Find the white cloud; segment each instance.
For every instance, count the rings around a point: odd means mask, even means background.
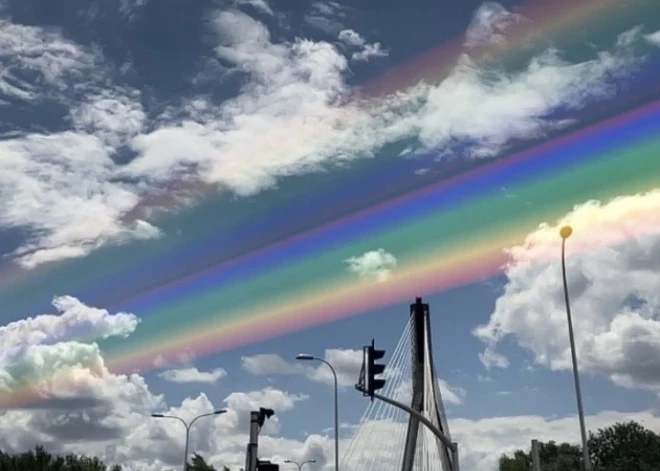
[[[275,354],[261,354],[242,358],[242,368],[249,373],[256,375],[296,374],[305,375],[312,380],[329,385],[334,385],[334,377],[328,366],[319,361],[288,361]],[[353,387],[357,382],[362,363],[362,351],[350,349],[326,349],[324,359],[332,365],[337,375],[338,385],[343,388],[348,387]]]
[[[474,157],[490,157],[503,151],[511,139],[527,139],[545,134],[548,130],[563,126],[566,122],[551,120],[546,116],[553,110],[563,107],[579,109],[592,99],[603,99],[615,92],[606,75],[619,73],[629,67],[629,58],[623,50],[613,54],[603,53],[596,59],[578,64],[570,64],[562,60],[557,51],[549,51],[535,58],[524,71],[512,74],[495,73],[489,77],[467,56],[463,56],[455,69],[449,77],[436,87],[429,89],[424,106],[417,111],[415,118],[419,126],[419,138],[428,149],[451,143],[452,137],[464,143],[473,143],[474,147],[465,151]]]
[[[352,387],[357,383],[362,365],[363,357],[363,352],[360,350],[346,349],[326,349],[324,359],[332,365],[336,372],[339,387]],[[334,378],[330,369],[325,364],[321,364],[312,371],[309,377],[313,380],[330,385],[334,384]]]
[[[575,416],[556,418],[546,418],[539,416],[514,416],[512,417],[495,417],[476,420],[456,419],[449,421],[452,438],[459,443],[459,453],[462,458],[461,469],[468,471],[485,471],[497,469],[497,462],[501,454],[511,454],[517,449],[529,450],[532,438],[545,442],[553,440],[557,442],[567,442],[576,444],[580,443],[578,420]],[[624,413],[605,411],[585,418],[588,429],[594,432],[618,422],[634,420],[653,430],[660,428],[660,420],[654,412]]]
[[[274,15],[274,12],[266,0],[235,0],[238,5],[249,5],[253,7],[257,10],[268,15]]]
[[[521,347],[531,352],[537,364],[556,370],[568,370],[571,364],[560,268],[558,259],[560,247],[559,227],[570,223],[575,229],[567,244],[568,258],[567,267],[577,351],[581,369],[606,375],[619,385],[644,388],[660,392],[660,321],[657,316],[660,311],[660,274],[660,190],[643,194],[618,197],[606,203],[591,201],[577,207],[554,225],[541,225],[538,230],[528,235],[523,244],[510,249],[511,260],[506,269],[507,284],[488,323],[475,330],[475,334],[487,344],[487,352],[495,349],[497,344],[507,336],[512,336]]]
[[[376,42],[372,44],[366,44],[361,51],[353,53],[351,57],[356,61],[368,61],[372,58],[388,57],[389,51],[383,48],[380,42]]]
[[[503,34],[512,25],[524,21],[524,17],[518,14],[511,13],[499,3],[487,1],[483,3],[476,11],[466,32],[466,47],[472,47],[491,44],[501,44],[505,39]]]
[[[188,107],[188,119],[164,117],[159,128],[147,125],[138,92],[112,87],[99,53],[72,44],[56,33],[4,23],[4,54],[11,63],[38,71],[52,90],[70,87],[85,91],[86,100],[69,102],[74,132],[20,136],[0,143],[0,194],[5,204],[0,209],[0,226],[27,229],[31,236],[13,256],[25,267],[65,258],[80,257],[103,245],[160,236],[160,231],[143,218],[149,214],[148,197],[182,175],[199,186],[206,184],[227,188],[239,195],[253,194],[276,184],[281,177],[309,172],[348,160],[372,156],[385,144],[416,136],[424,149],[449,148],[456,142],[466,143],[465,156],[484,157],[503,151],[511,139],[528,139],[565,124],[546,117],[557,107],[579,108],[590,100],[603,98],[613,91],[611,81],[632,65],[629,33],[613,53],[600,53],[594,60],[580,64],[567,64],[553,50],[533,60],[527,69],[512,74],[499,70],[482,70],[466,56],[440,85],[423,85],[372,101],[345,102],[351,91],[344,79],[349,67],[346,59],[333,44],[300,39],[290,42],[274,42],[267,27],[242,12],[230,10],[215,13],[211,22],[217,37],[216,57],[247,77],[241,94],[219,105]],[[117,147],[128,144],[138,155],[129,165],[121,166],[111,160]],[[313,7],[326,15],[343,15],[343,6],[321,2]],[[45,91],[24,83],[25,100]],[[25,46],[12,43],[22,34],[30,39]],[[190,103],[205,104],[203,97],[195,97]]]
[[[139,202],[139,196],[134,187],[112,180],[114,165],[101,141],[93,136],[68,132],[54,135],[33,135],[22,138],[0,141],[0,194],[3,204],[0,208],[0,226],[11,227],[27,227],[35,232],[16,254],[23,265],[29,267],[54,260],[84,256],[94,249],[108,242],[120,242],[128,238],[150,238],[159,235],[159,231],[147,222],[138,220],[122,221],[123,216],[136,207]]]
[[[248,357],[242,357],[242,368],[249,373],[255,375],[288,374],[301,374],[304,370],[304,366],[298,363],[296,364],[287,361],[277,354],[259,354]]]
[[[0,385],[4,412],[0,418],[0,448],[9,452],[22,452],[39,444],[56,453],[76,452],[99,457],[110,463],[119,463],[149,471],[163,471],[179,464],[182,458],[185,433],[182,426],[167,419],[150,419],[150,413],[158,412],[178,416],[189,422],[196,415],[227,407],[227,414],[198,420],[191,431],[191,449],[204,454],[215,465],[227,464],[233,467],[243,463],[250,410],[268,406],[275,409],[277,415],[270,420],[261,432],[261,457],[280,455],[298,456],[316,455],[322,465],[330,455],[329,438],[313,434],[302,442],[277,437],[281,418],[307,396],[268,388],[261,391],[235,392],[226,397],[223,404],[214,404],[204,395],[185,399],[179,406],[168,407],[163,396],[152,394],[142,376],[117,374],[108,370],[95,340],[130,334],[138,325],[135,316],[125,313],[111,314],[104,310],[88,307],[72,297],[60,297],[53,301],[60,315],[42,315],[8,324],[0,329]],[[218,375],[218,370],[207,374]],[[179,373],[175,376],[193,376]]]
[[[117,93],[110,90],[103,90],[71,110],[74,128],[78,131],[86,131],[97,136],[112,149],[127,143],[129,139],[139,134],[145,125],[146,115],[139,101],[139,92],[129,90],[122,93]]]
[[[196,367],[190,367],[166,370],[158,374],[159,376],[167,381],[178,383],[204,383],[211,384],[216,383],[222,378],[226,377],[227,373],[225,369],[219,368],[206,372],[198,370]]]
[[[66,341],[74,337],[97,339],[104,339],[115,336],[126,337],[136,330],[139,320],[134,314],[120,313],[112,315],[106,310],[88,307],[75,298],[67,296],[53,298],[53,304],[59,315],[41,315],[16,321],[0,328],[0,358],[17,350],[23,351],[31,346],[47,343]]]
[[[307,24],[331,34],[337,34],[340,30],[344,29],[345,23],[349,20],[349,16],[355,16],[356,12],[350,8],[337,2],[336,1],[316,1],[311,5],[310,9],[305,15],[305,20]]]
[[[464,403],[467,393],[463,388],[451,385],[442,379],[438,378],[436,381],[441,394],[443,403],[446,405],[461,405]],[[409,379],[402,379],[398,384],[393,393],[393,398],[404,403],[410,403],[412,399],[413,380]]]
[[[66,91],[85,74],[93,77],[99,72],[100,56],[96,51],[84,48],[63,37],[57,30],[16,24],[0,18],[0,96],[4,95],[16,99],[29,101],[51,94],[58,95]]]
[[[357,47],[364,46],[366,42],[364,38],[360,34],[355,31],[351,29],[341,30],[338,36],[339,40],[349,45]]]
[[[147,471],[163,471],[178,465],[182,458],[185,433],[182,425],[170,419],[150,419],[149,414],[156,412],[177,416],[189,422],[195,416],[221,408],[229,409],[226,414],[199,419],[191,429],[191,449],[203,455],[218,468],[225,465],[234,468],[243,465],[250,411],[262,407],[274,408],[276,415],[267,422],[260,436],[260,457],[274,461],[315,459],[317,463],[309,470],[328,471],[332,470],[332,438],[325,434],[311,434],[303,441],[281,436],[280,420],[286,420],[286,414],[308,397],[272,388],[229,394],[222,403],[215,403],[203,394],[183,400],[178,406],[167,406],[163,396],[152,394],[142,376],[114,374],[107,369],[95,339],[129,333],[137,326],[131,314],[110,314],[103,310],[87,307],[73,298],[63,297],[54,302],[62,313],[58,316],[37,316],[31,320],[12,323],[0,330],[1,357],[0,374],[4,381],[5,394],[11,395],[12,385],[28,378],[39,388],[26,396],[27,390],[21,389],[21,397],[34,398],[37,393],[41,402],[25,401],[21,408],[13,407],[0,416],[0,447],[9,452],[23,451],[39,443],[58,453],[74,452],[97,456],[109,463],[117,463]],[[492,469],[500,453],[527,447],[531,438],[577,442],[579,437],[576,417],[553,419],[531,416],[499,417],[476,420],[455,418],[449,422],[453,439],[459,442],[463,470],[480,471]],[[624,420],[637,420],[649,428],[660,428],[660,418],[649,412],[629,413],[604,412],[586,419],[591,430]],[[404,429],[398,425],[373,422],[384,441],[392,443],[390,456],[401,450],[394,446]],[[328,351],[326,357],[342,369],[342,364],[352,365],[354,353]],[[447,404],[460,401],[464,393],[441,383]],[[340,444],[341,455],[348,448],[349,440],[342,437]]]
[[[384,281],[388,278],[390,274],[397,266],[397,260],[395,256],[387,252],[383,248],[376,250],[367,252],[359,256],[348,258],[345,262],[348,266],[349,271],[356,274],[363,279],[370,279],[378,281]]]
[[[351,29],[341,30],[338,36],[338,39],[349,46],[360,48],[360,51],[354,52],[351,57],[353,61],[368,61],[372,58],[385,57],[389,55],[389,51],[383,48],[381,43],[377,42],[370,44],[366,43],[366,40],[357,32]]]
[[[657,46],[660,46],[660,30],[646,36],[646,38],[648,42]]]

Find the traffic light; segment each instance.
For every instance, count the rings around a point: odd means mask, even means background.
[[[364,371],[364,387],[363,391],[365,395],[369,396],[373,399],[375,391],[382,389],[384,387],[386,380],[376,378],[377,375],[381,375],[385,369],[385,365],[375,363],[375,361],[383,358],[385,354],[385,350],[379,350],[375,349],[375,341],[373,340],[371,346],[365,346],[363,350],[364,357],[363,362],[365,370]]]

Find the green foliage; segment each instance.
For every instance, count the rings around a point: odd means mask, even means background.
[[[65,456],[55,456],[49,453],[41,446],[37,446],[35,449],[24,453],[13,455],[0,451],[0,471],[122,471],[121,465],[108,466],[96,457],[81,456],[73,454],[69,454]],[[202,456],[195,454],[192,459],[192,463],[188,463],[188,471],[219,471],[212,466],[206,463]],[[223,467],[221,471],[230,471],[228,467]]]
[[[498,471],[529,471],[531,461],[529,457],[525,452],[521,450],[517,450],[512,457],[504,455],[500,456]]]
[[[54,456],[46,451],[42,446],[37,446],[34,450],[16,455],[11,455],[0,451],[0,470],[5,471],[122,471],[122,467],[117,465],[110,468],[100,460],[95,457],[80,456],[72,454],[64,456]]]
[[[594,471],[660,471],[660,435],[646,429],[638,423],[632,421],[625,423],[617,423],[607,428],[599,430],[596,434],[590,433],[589,442],[589,449]],[[567,443],[557,444],[553,442],[539,444],[539,452],[542,471],[582,471],[581,448]],[[502,456],[499,461],[498,471],[529,471],[531,467],[531,452],[518,450],[511,456]]]
[[[201,455],[195,454],[192,459],[192,463],[188,463],[188,471],[218,471],[214,467],[206,463],[204,459]]]
[[[623,423],[617,423],[605,429],[601,429],[595,434],[590,434],[589,443],[589,448],[594,466],[598,471],[656,471],[660,469],[660,435],[633,421]]]

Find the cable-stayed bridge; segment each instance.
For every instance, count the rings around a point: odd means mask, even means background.
[[[373,400],[368,406],[342,459],[340,468],[344,471],[383,471],[387,470],[414,471],[458,471],[457,454],[453,454],[429,428],[409,413],[380,400]],[[429,305],[418,298],[411,308],[409,320],[384,372],[385,385],[379,394],[409,406],[431,422],[446,437],[451,440],[441,393],[434,368]]]

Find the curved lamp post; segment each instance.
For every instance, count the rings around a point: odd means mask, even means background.
[[[301,463],[296,462],[298,461],[290,460],[285,460],[284,463],[288,463],[296,465],[298,467],[298,471],[302,471],[303,466],[306,464],[310,463],[314,463],[317,461],[313,459],[312,460],[308,460]]]
[[[334,380],[334,417],[335,439],[335,471],[339,471],[339,421],[338,417],[339,413],[338,400],[338,380],[335,368],[327,361],[321,358],[308,354],[301,353],[296,356],[296,360],[309,361],[318,361],[323,363],[329,367],[332,372]]]
[[[568,286],[566,272],[565,251],[566,241],[573,233],[572,227],[567,225],[560,229],[560,235],[562,239],[561,255],[562,267],[562,274],[564,294],[569,334],[575,389],[581,434],[583,458],[585,471],[591,471],[592,469],[589,454],[587,437],[582,400],[574,337],[570,304],[568,290]]]
[[[213,412],[199,415],[192,419],[189,423],[177,416],[166,415],[160,414],[151,414],[151,418],[162,418],[175,419],[181,422],[184,426],[186,430],[183,471],[187,471],[188,467],[188,461],[187,463],[189,444],[190,430],[193,424],[199,419],[203,417],[213,416],[222,414],[228,411],[225,409],[221,409]]]

